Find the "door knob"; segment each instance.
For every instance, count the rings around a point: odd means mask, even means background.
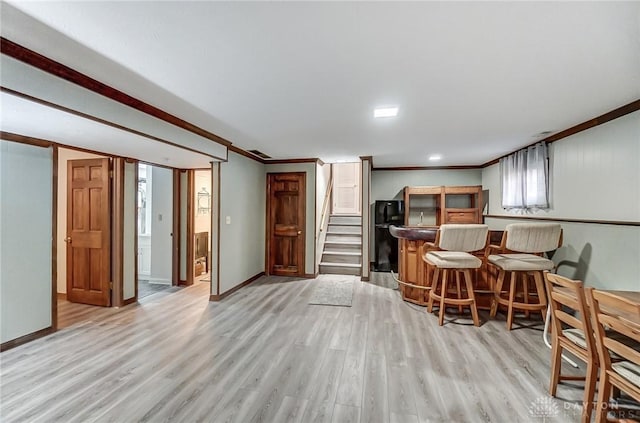
[[[66,237],[64,240],[64,242],[69,243],[71,243],[72,239],[71,237]]]
[[[302,234],[302,231],[301,230],[297,232],[298,235]]]

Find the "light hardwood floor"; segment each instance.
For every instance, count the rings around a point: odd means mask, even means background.
[[[549,350],[542,344],[540,328],[505,331],[504,319],[489,322],[483,313],[483,326],[473,327],[469,319],[439,327],[436,315],[428,315],[424,309],[405,303],[382,275],[374,282],[355,282],[353,307],[307,305],[312,289],[323,280],[300,280],[266,276],[216,304],[208,301],[208,284],[199,284],[168,295],[155,294],[122,309],[98,309],[95,313],[50,336],[0,354],[1,422],[134,422],[138,421],[159,422],[490,422],[543,421],[552,422],[579,421],[581,388],[562,385],[558,393],[572,402],[548,399],[547,388],[549,377]]]

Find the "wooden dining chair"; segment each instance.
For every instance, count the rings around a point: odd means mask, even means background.
[[[609,401],[611,396],[612,386],[618,389],[640,402],[640,304],[618,296],[612,293],[591,288],[586,288],[586,295],[591,314],[600,369],[600,380],[598,388],[598,394],[596,422],[607,422],[607,414],[610,409]],[[613,361],[611,357],[614,353],[619,361]]]
[[[585,380],[584,388],[582,422],[590,422],[593,409],[593,401],[597,379],[598,368],[597,355],[591,322],[582,281],[573,280],[548,272],[544,272],[549,303],[552,328],[551,373],[549,392],[555,398],[558,384],[561,380]],[[566,350],[587,364],[586,376],[577,376],[561,375],[562,352]]]

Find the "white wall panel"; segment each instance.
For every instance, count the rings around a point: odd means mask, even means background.
[[[553,143],[550,149],[550,187],[551,209],[544,211],[526,212],[527,216],[536,217],[639,222],[640,218],[640,122],[640,112],[636,112]],[[564,232],[564,243],[552,259],[560,265],[558,272],[566,276],[584,280],[587,285],[604,288],[640,290],[640,227],[581,223],[561,222]],[[518,213],[505,211],[501,207],[499,165],[494,165],[484,169],[482,178],[484,190],[489,190],[489,215],[511,216]],[[501,218],[485,218],[491,229],[501,229],[509,223],[523,221]]]

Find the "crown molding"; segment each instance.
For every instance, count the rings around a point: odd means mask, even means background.
[[[584,122],[554,134],[511,152],[494,159],[483,164],[480,167],[484,168],[499,163],[499,159],[506,157],[511,154],[524,148],[527,148],[541,142],[552,143],[578,133],[603,124],[639,110],[640,110],[640,99],[639,99],[615,109],[597,117]]]

